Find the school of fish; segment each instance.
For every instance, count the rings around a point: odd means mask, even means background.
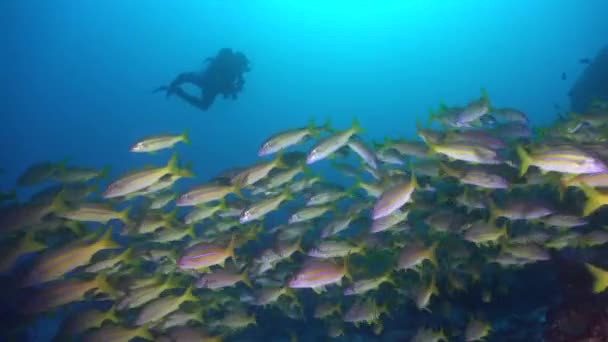
[[[608,230],[590,223],[590,218],[608,204],[608,107],[597,103],[585,114],[572,114],[546,128],[532,130],[527,115],[517,109],[494,107],[483,89],[481,96],[462,106],[442,105],[430,114],[425,126],[419,120],[416,139],[387,139],[380,143],[366,141],[356,119],[350,128],[334,130],[329,123],[287,130],[262,141],[257,164],[226,170],[212,179],[201,179],[194,188],[182,190],[177,185],[182,178],[195,178],[189,166],[174,153],[164,165],[142,168],[108,181],[109,171],[70,166],[67,161],[38,163],[28,168],[17,181],[17,192],[2,193],[0,216],[1,251],[0,268],[25,293],[15,310],[33,319],[72,307],[58,331],[60,338],[87,341],[128,341],[134,338],[163,341],[229,341],[248,329],[255,330],[258,318],[271,309],[306,328],[308,320],[322,320],[326,330],[318,334],[330,340],[364,329],[382,336],[386,322],[404,320],[398,314],[399,307],[412,306],[422,314],[442,315],[436,307],[437,299],[464,291],[493,270],[507,271],[550,260],[552,253],[567,248],[588,248],[608,243]],[[493,334],[493,323],[478,312],[462,326],[441,325],[421,326],[404,340],[417,341],[484,340]],[[150,153],[173,148],[176,144],[189,142],[188,132],[144,138],[125,148],[126,153]],[[608,265],[584,264],[594,280],[588,289],[598,294],[608,288]],[[15,200],[20,189],[51,181],[55,183],[22,203]],[[332,167],[340,177],[326,178],[320,171]],[[501,293],[485,292],[478,295],[488,301]],[[294,340],[297,332],[284,332]],[[5,338],[16,332],[2,332]]]

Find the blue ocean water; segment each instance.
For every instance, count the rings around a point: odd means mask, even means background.
[[[312,1],[210,2],[110,1],[22,1],[4,2],[5,52],[2,65],[4,122],[0,129],[6,148],[0,157],[0,164],[6,171],[2,178],[3,187],[10,187],[20,172],[35,161],[65,159],[93,167],[111,165],[114,176],[141,164],[141,156],[127,153],[126,148],[143,135],[190,130],[193,145],[178,152],[186,160],[193,160],[196,175],[205,179],[227,167],[254,162],[259,144],[270,134],[288,127],[304,126],[311,117],[322,123],[329,116],[335,127],[347,127],[356,115],[371,139],[415,135],[415,118],[424,118],[439,102],[462,103],[477,95],[483,86],[494,103],[512,106],[525,111],[537,126],[555,119],[555,104],[568,108],[567,92],[583,68],[577,60],[595,55],[604,43],[608,24],[603,16],[608,4],[600,0],[580,1],[388,1],[378,5],[365,1]],[[254,68],[246,77],[246,89],[237,101],[219,99],[209,112],[202,112],[174,98],[168,100],[159,94],[151,94],[152,89],[171,80],[178,72],[199,70],[204,60],[226,46],[246,53]],[[159,163],[167,156],[157,155],[147,161]],[[562,71],[569,77],[561,81]]]
[[[430,107],[438,108],[439,103],[462,104],[479,95],[481,87],[486,89],[493,104],[516,107],[527,113],[533,126],[543,126],[556,120],[558,112],[569,108],[568,92],[584,68],[579,59],[593,57],[606,43],[608,2],[600,0],[476,1],[242,1],[222,2],[200,1],[42,1],[5,1],[0,5],[3,53],[0,62],[2,119],[0,130],[4,148],[0,156],[0,191],[12,189],[18,176],[32,163],[44,160],[59,161],[66,158],[73,164],[97,168],[111,165],[110,179],[145,165],[163,165],[171,153],[167,151],[144,156],[127,152],[130,145],[145,135],[189,131],[191,144],[176,147],[181,160],[191,161],[198,180],[186,180],[179,185],[183,189],[228,168],[253,164],[261,142],[278,131],[306,125],[311,118],[319,124],[329,118],[333,127],[347,128],[356,116],[369,140],[415,136],[417,119],[425,120]],[[179,72],[200,70],[204,60],[226,46],[246,53],[252,64],[243,93],[235,101],[219,97],[209,111],[203,112],[174,97],[168,99],[151,91],[173,79]],[[21,199],[26,199],[35,189],[18,192]]]

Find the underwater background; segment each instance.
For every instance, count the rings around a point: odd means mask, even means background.
[[[578,60],[593,57],[608,43],[608,2],[600,0],[474,1],[192,1],[6,1],[0,4],[2,39],[0,100],[3,116],[0,132],[4,144],[0,159],[0,190],[9,191],[26,168],[39,161],[59,161],[99,169],[110,166],[109,180],[146,165],[164,165],[173,152],[167,150],[146,156],[129,152],[129,147],[146,135],[188,132],[191,143],[175,146],[180,160],[191,161],[195,178],[178,183],[174,189],[182,192],[232,167],[255,164],[260,144],[274,133],[306,125],[311,118],[319,125],[329,118],[332,127],[348,128],[356,116],[368,142],[400,138],[416,139],[416,121],[426,122],[430,108],[437,108],[440,103],[465,104],[485,89],[493,104],[514,107],[526,113],[532,127],[548,126],[571,108],[568,93],[586,66]],[[244,89],[235,101],[219,97],[208,111],[202,111],[174,97],[168,98],[152,91],[181,72],[201,70],[204,60],[226,46],[245,53],[252,64]],[[518,306],[540,307],[555,300],[554,278],[542,278],[547,267],[535,265],[519,274],[511,289],[521,297],[493,303],[495,313],[516,312]],[[288,340],[287,330],[295,332],[303,341],[324,339],[311,331],[322,331],[321,322],[286,320],[276,313],[236,338],[247,340]],[[62,316],[44,318],[30,326],[27,336],[36,341],[52,340]],[[330,180],[345,185],[341,174],[327,165],[318,166]],[[18,198],[22,202],[49,183],[18,190]],[[352,333],[346,338],[377,339],[372,332]],[[468,317],[466,295],[459,303],[462,317]],[[395,314],[385,328],[399,328]],[[273,332],[274,327],[282,324],[286,327]]]
[[[226,167],[253,162],[258,145],[267,136],[286,127],[304,126],[311,117],[321,124],[328,116],[336,126],[348,126],[355,115],[371,139],[415,135],[415,118],[425,118],[429,109],[441,102],[452,103],[467,99],[484,87],[495,103],[504,103],[525,111],[536,126],[555,120],[555,103],[563,109],[568,107],[567,92],[583,69],[577,60],[595,55],[605,42],[608,23],[603,16],[608,5],[604,0],[578,1],[388,1],[377,5],[364,1],[315,2],[307,1],[214,2],[102,1],[24,1],[4,3],[6,51],[3,66],[3,105],[5,117],[0,134],[11,147],[0,159],[6,171],[1,180],[7,188],[32,161],[71,159],[96,168],[110,164],[116,175],[139,164],[142,158],[123,151],[141,136],[159,131],[180,132],[187,127],[194,138],[190,147],[179,153],[186,160],[196,160],[193,167],[198,177],[207,178]],[[206,114],[176,99],[168,99],[150,92],[182,71],[200,69],[203,60],[225,46],[245,52],[253,64],[244,91],[237,101],[219,99]],[[151,162],[160,162],[164,156],[152,156]],[[562,81],[562,71],[569,77]]]

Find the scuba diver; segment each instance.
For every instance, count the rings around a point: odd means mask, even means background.
[[[221,94],[226,98],[236,99],[238,93],[242,90],[245,83],[243,73],[250,71],[249,61],[243,53],[239,52],[234,52],[228,48],[222,48],[215,57],[211,57],[204,60],[208,64],[206,69],[199,72],[185,72],[180,74],[167,86],[162,86],[156,89],[154,92],[165,91],[167,96],[176,95],[192,105],[197,107],[204,111],[208,110],[211,105],[214,101],[217,95]],[[200,97],[192,95],[186,92],[180,85],[189,83],[198,87],[201,91]]]

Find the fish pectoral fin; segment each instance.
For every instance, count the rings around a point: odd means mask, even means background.
[[[317,294],[321,294],[326,291],[326,288],[323,286],[319,286],[321,287],[314,287],[312,288],[315,293]]]
[[[207,273],[209,272],[209,268],[207,267],[202,267],[197,269],[196,268],[196,273]]]

